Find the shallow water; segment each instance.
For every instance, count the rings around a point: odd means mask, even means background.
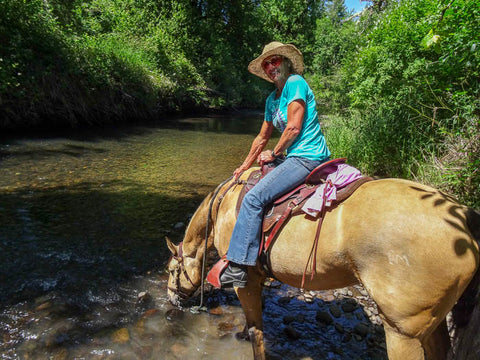
[[[242,162],[261,123],[261,116],[255,115],[236,117],[186,118],[159,125],[121,127],[0,138],[0,359],[251,359],[250,343],[236,340],[235,333],[243,329],[243,314],[234,293],[214,291],[206,300],[210,313],[193,314],[186,309],[177,311],[167,302],[165,265],[169,255],[164,239],[166,235],[176,242],[180,241],[189,218],[206,194],[227,177]],[[336,331],[315,321],[315,313],[327,304],[320,299],[308,304],[296,298],[291,288],[284,286],[267,290],[265,316],[268,351],[271,358],[298,359],[310,357],[314,359],[371,358],[372,350],[383,357],[382,349],[368,348],[364,342],[347,339]],[[305,315],[307,320],[294,322],[286,329],[284,322],[287,314]],[[346,328],[366,319],[359,308],[356,316],[345,323]],[[298,338],[291,328],[303,334]],[[279,301],[287,297],[292,301]]]

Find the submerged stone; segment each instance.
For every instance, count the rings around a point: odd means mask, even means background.
[[[167,320],[171,321],[182,318],[184,315],[183,311],[182,311],[179,309],[174,308],[169,310],[165,313],[165,316]]]
[[[209,313],[212,315],[222,315],[223,313],[223,309],[219,306],[215,308],[209,310]]]
[[[346,302],[342,303],[341,307],[343,311],[348,313],[352,312],[357,309],[357,305],[358,304],[349,302]]]
[[[330,313],[336,318],[340,318],[342,314],[341,310],[337,305],[333,304],[329,306]]]
[[[328,312],[322,311],[318,311],[316,315],[316,320],[327,325],[332,324],[333,322],[333,320],[331,316]]]
[[[301,336],[301,334],[291,326],[286,326],[288,327],[285,327],[284,331],[287,336],[288,337],[292,339],[299,339]]]
[[[129,332],[127,328],[121,328],[113,333],[112,337],[112,341],[115,343],[127,343],[130,339],[130,337]]]

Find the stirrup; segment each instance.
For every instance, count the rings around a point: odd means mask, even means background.
[[[216,288],[219,289],[221,288],[220,275],[224,272],[227,267],[230,261],[226,259],[226,255],[224,255],[212,268],[207,275],[207,282],[209,283]]]

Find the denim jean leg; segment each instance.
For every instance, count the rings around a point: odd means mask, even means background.
[[[261,230],[264,207],[270,203],[276,198],[284,194],[295,187],[301,184],[311,171],[322,162],[314,161],[302,158],[291,157],[287,159],[281,164],[265,176],[245,197],[242,203],[237,220],[232,235],[228,252],[227,253],[227,259],[236,263],[250,266],[255,265],[259,249],[260,242]]]

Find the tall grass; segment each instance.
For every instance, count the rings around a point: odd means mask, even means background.
[[[347,157],[349,163],[361,170],[364,174],[381,177],[396,177],[414,180],[437,188],[455,197],[463,203],[477,209],[480,208],[480,139],[477,119],[472,118],[470,123],[473,129],[463,134],[447,135],[442,140],[435,142],[432,138],[430,143],[411,142],[412,144],[390,142],[392,137],[379,127],[366,125],[366,119],[357,111],[345,116],[327,116],[322,119],[322,123],[328,145],[332,152],[332,157]],[[372,123],[377,126],[378,121]]]

